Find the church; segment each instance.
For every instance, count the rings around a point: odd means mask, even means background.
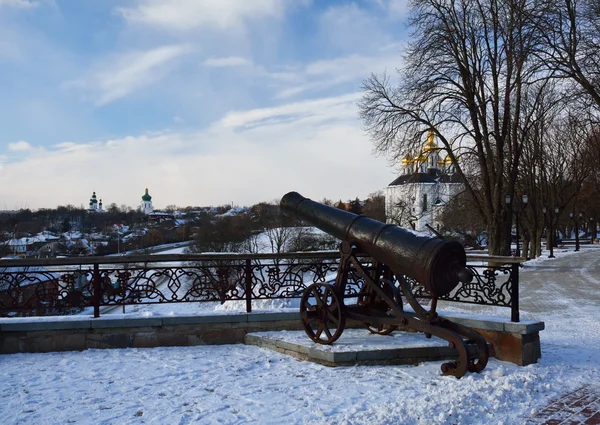
[[[430,131],[425,146],[413,154],[407,154],[402,160],[402,174],[385,188],[385,203],[386,219],[388,223],[392,223],[418,231],[429,232],[428,225],[437,231],[441,229],[441,217],[443,209],[450,199],[462,191],[464,187],[455,171],[450,157],[440,158],[441,148],[436,145],[433,132]]]
[[[153,213],[152,198],[148,192],[148,188],[146,188],[145,193],[141,198],[141,212],[148,215]],[[87,210],[88,212],[93,213],[104,212],[103,206],[102,199],[98,200],[95,191],[94,191],[89,201],[89,206]]]
[[[148,188],[145,188],[145,193],[142,197],[141,208],[141,212],[145,214],[150,214],[153,212],[152,201],[152,197],[150,196],[148,192]]]
[[[95,192],[94,190],[92,197],[90,198],[88,210],[86,211],[94,213],[99,212],[104,212],[103,208],[102,199],[98,200]]]

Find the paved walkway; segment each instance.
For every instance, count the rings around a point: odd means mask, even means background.
[[[556,356],[556,350],[570,347],[573,351],[573,357],[559,360],[574,363],[574,369],[581,368],[582,378],[582,386],[563,395],[551,402],[548,406],[542,407],[537,415],[523,421],[530,424],[573,424],[600,425],[600,383],[589,385],[584,384],[589,377],[584,376],[587,364],[577,359],[579,344],[588,345],[589,355],[599,360],[600,352],[589,347],[596,346],[600,333],[597,327],[597,318],[600,314],[600,245],[584,248],[579,252],[557,250],[555,259],[544,258],[524,264],[520,271],[520,309],[522,318],[546,321],[546,329],[541,335],[543,356],[549,357]],[[507,317],[510,313],[504,308],[449,304],[448,306],[480,314],[489,314]],[[568,336],[557,345],[556,341],[548,345],[544,345],[544,334],[552,333]]]
[[[586,385],[573,392],[567,394],[551,403],[547,406],[534,418],[528,423],[532,424],[555,425],[579,424],[586,425],[600,425],[600,389],[590,385]]]
[[[581,300],[581,302],[595,304],[600,306],[600,289],[598,282],[600,275],[600,246],[576,253],[569,254],[562,257],[524,265],[520,274],[520,309],[529,317],[543,320],[544,313],[553,312],[564,310],[567,315],[573,299]]]
[[[588,248],[587,250],[551,260],[543,261],[524,266],[520,275],[521,311],[528,317],[543,320],[545,315],[558,312],[563,316],[565,323],[577,324],[576,316],[579,312],[573,310],[596,305],[600,314],[600,287],[598,283],[600,276],[600,248]],[[600,383],[599,386],[585,385],[555,400],[541,410],[529,423],[546,425],[571,424],[600,425]],[[573,305],[573,299],[578,300],[578,305]]]

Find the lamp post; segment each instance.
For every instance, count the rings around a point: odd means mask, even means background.
[[[576,220],[576,251],[579,251],[580,247],[579,233],[580,229],[579,228],[580,224],[583,214],[582,212],[579,212],[578,216],[580,220]]]
[[[511,197],[508,193],[504,198],[505,204],[505,221],[507,224],[507,235],[508,255],[512,255],[511,249],[512,235],[512,220],[509,220],[509,210],[511,201]]]
[[[574,213],[572,212],[570,212],[569,215],[570,225],[571,229],[569,233],[570,238],[572,238],[573,233],[573,229],[575,225],[574,218]]]
[[[575,251],[579,251],[579,233],[577,215],[570,211],[569,216],[573,223],[573,226],[575,230],[575,238],[576,244]]]
[[[520,209],[515,203],[516,233],[516,256],[519,257],[521,256],[519,242],[519,215]],[[523,210],[524,211],[527,206],[528,200],[528,196],[527,194],[523,194],[521,198]]]
[[[559,208],[558,206],[554,208],[557,224],[556,222],[555,232],[553,234],[553,239],[556,247],[558,247],[558,233],[559,229],[558,228]]]

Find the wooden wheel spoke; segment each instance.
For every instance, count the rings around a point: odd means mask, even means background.
[[[319,306],[326,305],[326,304],[321,297],[322,294],[321,294],[316,290],[313,291],[314,297],[316,299],[318,307]]]
[[[339,321],[337,316],[333,314],[332,310],[331,309],[327,309],[327,314],[328,320],[331,320],[335,322],[336,323],[340,322]]]
[[[319,327],[316,333],[315,332],[315,337],[316,339],[320,339],[320,337],[323,331],[323,328],[322,323],[319,323]]]
[[[315,342],[323,344],[330,344],[337,340],[341,335],[345,326],[345,316],[340,301],[336,292],[331,285],[320,283],[315,283],[307,288],[304,292],[301,300],[300,309],[302,323],[309,338]],[[317,304],[310,303],[313,299]]]

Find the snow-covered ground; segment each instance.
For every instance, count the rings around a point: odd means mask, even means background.
[[[4,355],[0,357],[0,380],[3,390],[0,396],[0,417],[4,424],[251,424],[514,424],[525,423],[553,398],[586,384],[600,385],[600,249],[589,248],[577,253],[556,252],[556,260],[539,259],[526,264],[521,273],[522,317],[545,320],[546,328],[541,334],[543,357],[538,364],[522,367],[492,359],[482,374],[469,374],[461,379],[440,376],[440,361],[413,366],[362,366],[331,368],[298,360],[260,348],[240,345],[154,348],[149,349],[88,350],[80,352]],[[179,311],[163,312],[146,310],[135,314],[183,314]],[[217,306],[204,305],[206,311]],[[175,309],[179,306],[159,306]]]

